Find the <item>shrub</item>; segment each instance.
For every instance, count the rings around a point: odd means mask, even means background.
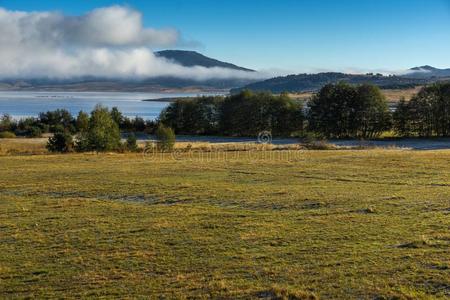
[[[73,131],[69,128],[66,128],[62,125],[60,124],[56,124],[58,125],[54,125],[51,129],[50,132],[54,133],[58,133],[68,131],[68,130],[72,132]]]
[[[335,150],[338,148],[333,144],[328,143],[324,140],[316,140],[318,141],[313,141],[308,143],[304,143],[300,146],[303,148],[307,150]]]
[[[173,148],[175,144],[175,134],[173,130],[172,129],[161,124],[156,131],[157,144],[159,149],[163,151],[171,151]]]
[[[132,152],[136,152],[138,150],[137,139],[135,135],[136,134],[129,134],[126,141],[125,145],[127,150]]]
[[[51,152],[59,152],[63,153],[67,152],[71,152],[73,148],[73,140],[72,135],[66,132],[58,132],[53,135],[53,137],[50,137],[47,144],[47,149]]]
[[[25,136],[29,138],[37,138],[42,137],[42,131],[39,127],[35,126],[34,126],[27,128],[27,130],[25,132]]]
[[[12,131],[13,129],[14,122],[9,114],[5,114],[0,117],[0,131]]]
[[[309,144],[320,141],[326,141],[325,137],[322,134],[313,132],[305,132],[301,138],[301,143],[304,144]]]
[[[7,131],[3,131],[5,132],[0,132],[0,138],[15,138],[16,136],[13,132]]]
[[[83,152],[92,150],[90,147],[89,141],[87,136],[87,132],[81,132],[76,135],[74,145],[74,149],[78,152]]]

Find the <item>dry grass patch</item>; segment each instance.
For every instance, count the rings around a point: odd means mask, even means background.
[[[145,160],[141,154],[88,154],[13,156],[0,156],[0,298],[179,298],[252,299],[259,297],[286,299],[406,299],[444,299],[450,297],[449,261],[450,151],[403,151],[371,150],[302,151],[299,156],[284,160],[260,156],[258,160],[246,158],[243,151],[232,159],[191,160],[186,152],[175,160],[169,152],[156,160]],[[398,246],[418,242],[416,246]]]

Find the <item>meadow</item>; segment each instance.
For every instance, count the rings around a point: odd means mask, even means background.
[[[418,86],[414,88],[402,89],[383,89],[381,90],[383,95],[385,96],[387,101],[391,104],[395,104],[402,98],[406,98],[404,99],[408,101],[419,92],[422,87],[423,86]],[[300,100],[304,102],[308,101],[308,100],[315,94],[311,92],[305,92],[301,93],[290,93],[289,96],[294,99]]]
[[[104,154],[16,155],[0,156],[0,298],[128,298],[199,299],[444,299],[450,296],[450,151],[371,150],[293,151],[278,151],[234,151],[231,155],[193,156],[187,153],[155,155],[129,154]]]

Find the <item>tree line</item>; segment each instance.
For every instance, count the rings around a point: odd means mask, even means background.
[[[44,112],[40,113],[38,117],[26,117],[15,121],[10,115],[6,114],[0,117],[0,133],[8,132],[8,135],[12,137],[16,136],[31,137],[40,137],[46,133],[68,132],[74,135],[82,130],[90,116],[86,113],[82,111],[75,117],[68,111],[64,109],[56,109],[58,110]],[[121,131],[132,132],[144,132],[153,133],[156,129],[157,125],[155,121],[151,120],[145,120],[140,117],[131,118],[124,116],[117,107],[113,107],[108,113],[118,126]],[[95,111],[101,106],[98,106],[93,110]]]
[[[401,136],[413,136],[426,137],[433,136],[446,137],[450,136],[450,83],[438,83],[423,88],[408,102],[403,99],[399,102],[396,110],[393,115],[394,121],[393,128]]]
[[[301,131],[303,127],[304,118],[301,104],[291,99],[285,94],[277,96],[267,93],[253,93],[249,91],[244,91],[238,94],[225,97],[200,97],[189,100],[179,100],[172,103],[160,114],[159,122],[174,129],[177,134],[211,135],[254,136],[260,132],[266,130],[271,130],[274,135],[286,136],[296,131]]]
[[[30,137],[39,137],[44,133],[52,133],[48,140],[47,147],[49,151],[56,152],[117,151],[134,151],[138,150],[137,139],[135,133],[140,132],[155,133],[158,142],[157,145],[163,150],[169,150],[173,147],[175,139],[175,134],[171,128],[167,128],[162,124],[149,120],[145,121],[141,118],[137,117],[133,119],[124,117],[120,111],[115,107],[110,110],[98,104],[89,115],[81,110],[75,119],[67,110],[61,109],[40,114],[37,118],[27,118],[16,121],[7,115],[3,115],[0,119],[0,138],[12,138],[17,136],[15,135]],[[126,140],[122,143],[121,136],[121,132],[128,132]]]
[[[400,100],[394,112],[390,111],[386,99],[378,87],[369,84],[353,85],[341,82],[336,84],[327,84],[304,105],[299,101],[290,98],[287,94],[275,95],[269,93],[244,91],[237,94],[224,97],[216,96],[181,99],[171,103],[155,121],[124,117],[117,108],[110,109],[97,105],[90,115],[82,111],[74,118],[67,110],[61,109],[42,113],[36,118],[26,118],[14,121],[9,115],[3,115],[0,119],[0,138],[17,136],[38,137],[45,133],[53,133],[48,146],[49,150],[64,152],[73,150],[84,151],[137,150],[135,132],[144,132],[160,136],[173,146],[174,134],[245,136],[256,136],[263,131],[269,131],[275,136],[304,136],[311,134],[331,138],[352,138],[365,139],[379,137],[383,132],[390,131],[401,137],[450,137],[450,83],[437,83],[424,87],[410,101]],[[126,143],[121,143],[121,132],[129,132]]]
[[[425,87],[407,103],[404,99],[399,102],[395,111],[391,112],[385,97],[377,86],[369,84],[355,85],[342,82],[335,84],[327,84],[307,102],[305,107],[298,101],[289,98],[287,94],[275,95],[263,92],[254,93],[247,90],[234,95],[223,97],[200,97],[189,100],[181,99],[172,103],[160,114],[159,122],[174,129],[177,134],[247,136],[255,136],[262,131],[270,131],[275,136],[300,136],[311,133],[328,138],[350,138],[367,139],[376,138],[386,131],[393,131],[398,137],[426,137],[450,135],[450,83],[438,83]]]

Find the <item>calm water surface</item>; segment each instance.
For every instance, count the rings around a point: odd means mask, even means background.
[[[138,116],[147,119],[155,119],[163,109],[170,103],[167,102],[141,101],[145,99],[153,99],[179,97],[193,97],[199,95],[196,93],[136,93],[112,92],[34,92],[12,91],[0,91],[0,115],[7,113],[15,118],[19,118],[31,116],[37,116],[41,112],[59,109],[65,109],[75,115],[81,110],[89,113],[98,103],[111,108],[115,106],[125,115],[131,117]]]

